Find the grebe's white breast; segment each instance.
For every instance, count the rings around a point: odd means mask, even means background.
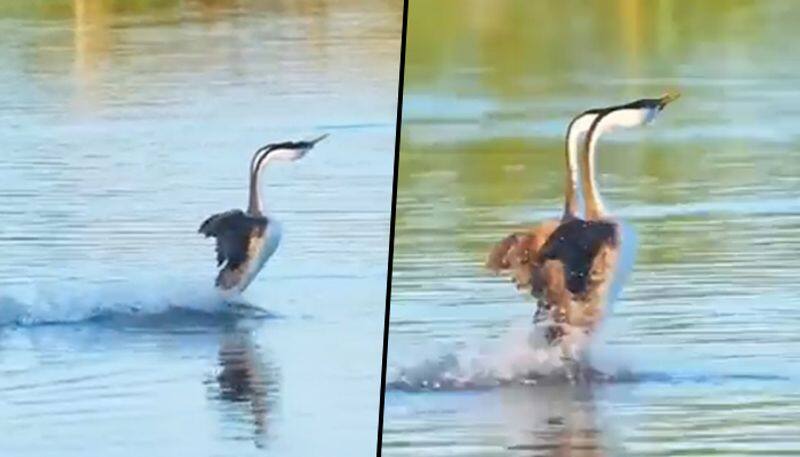
[[[620,237],[620,242],[619,253],[613,276],[611,285],[608,292],[607,301],[607,314],[611,314],[615,301],[618,299],[624,285],[633,270],[638,250],[638,241],[634,227],[624,221],[618,221],[618,229]]]
[[[235,289],[239,292],[243,291],[257,276],[265,264],[278,248],[282,234],[282,228],[280,222],[269,217],[265,231],[261,237],[253,237],[248,248],[248,259],[242,279]]]

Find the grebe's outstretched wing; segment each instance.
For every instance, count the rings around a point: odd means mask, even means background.
[[[495,274],[508,274],[512,279],[519,289],[527,289],[531,284],[531,276],[536,266],[532,263],[551,234],[558,226],[558,221],[549,220],[527,230],[513,233],[494,245],[485,263],[486,267]]]
[[[226,261],[225,269],[235,270],[247,260],[249,245],[252,237],[261,235],[267,226],[267,219],[263,217],[256,217],[247,215],[241,210],[236,209],[214,215],[205,220],[197,231],[207,237],[216,237],[217,266],[221,266]]]

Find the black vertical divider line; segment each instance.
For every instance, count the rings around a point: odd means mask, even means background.
[[[399,161],[401,137],[403,98],[404,78],[408,9],[409,0],[404,0],[403,8],[398,84],[396,131],[393,176],[393,183],[390,221],[386,289],[386,296],[384,320],[384,327],[382,353],[381,382],[378,416],[377,439],[376,456],[380,457],[382,452],[384,415],[387,368],[387,359],[391,301],[393,262],[397,195]]]

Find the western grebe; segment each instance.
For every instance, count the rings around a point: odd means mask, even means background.
[[[550,236],[539,251],[533,262],[535,273],[532,278],[534,295],[542,298],[538,303],[535,321],[547,327],[545,338],[550,345],[560,344],[564,358],[578,361],[582,342],[598,325],[605,314],[610,288],[617,270],[617,261],[620,252],[621,230],[620,223],[606,213],[596,184],[595,159],[597,143],[601,135],[617,128],[630,128],[645,125],[653,121],[666,105],[678,98],[679,94],[668,94],[656,99],[642,99],[627,104],[591,111],[596,114],[585,137],[585,147],[581,153],[582,187],[586,210],[584,219],[575,218],[560,225]]]
[[[265,214],[260,195],[259,175],[269,161],[294,161],[300,159],[320,141],[329,136],[326,134],[310,141],[286,142],[269,144],[258,149],[251,158],[249,182],[249,203],[246,212],[236,209],[213,215],[202,223],[198,231],[207,237],[216,237],[217,267],[222,266],[215,281],[215,286],[227,296],[242,292],[253,280],[278,246],[281,234],[280,223]]]

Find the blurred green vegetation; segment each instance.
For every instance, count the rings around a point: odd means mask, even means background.
[[[433,85],[455,65],[468,69],[478,69],[475,83],[489,94],[510,98],[568,88],[570,76],[576,67],[595,67],[602,74],[622,73],[631,76],[648,71],[667,76],[676,74],[675,65],[700,44],[722,42],[724,47],[732,47],[758,36],[764,29],[772,26],[763,13],[765,2],[753,0],[710,0],[699,2],[687,0],[573,0],[569,1],[485,0],[439,0],[435,1],[412,1],[409,10],[406,73],[405,85],[413,90]],[[777,7],[791,9],[791,3],[783,2]],[[525,84],[534,77],[538,84]],[[769,7],[775,9],[774,0]]]
[[[412,1],[409,10],[403,128],[399,169],[396,252],[399,257],[434,255],[443,244],[481,260],[490,241],[511,227],[534,223],[549,215],[557,216],[563,204],[563,135],[570,118],[582,110],[678,89],[685,94],[653,127],[602,140],[598,157],[601,189],[609,208],[633,208],[643,247],[639,260],[644,263],[678,262],[698,252],[721,259],[732,254],[744,240],[721,237],[713,231],[696,230],[693,221],[705,219],[706,209],[738,199],[791,195],[800,188],[792,173],[800,170],[800,159],[784,150],[793,140],[789,130],[765,119],[778,110],[792,111],[798,100],[793,91],[797,81],[783,52],[800,19],[800,12],[786,1],[591,0],[549,1],[501,0]]]
[[[151,72],[175,72],[176,84],[183,84],[187,74],[229,71],[242,76],[252,56],[244,56],[245,50],[255,48],[264,41],[283,39],[288,44],[280,48],[286,56],[274,53],[262,58],[276,61],[275,70],[290,63],[293,52],[312,52],[319,56],[320,71],[328,71],[322,64],[330,55],[343,64],[361,49],[348,44],[355,42],[381,43],[359,58],[380,69],[372,74],[378,74],[397,64],[402,8],[402,0],[380,0],[368,3],[357,0],[36,0],[28,1],[0,0],[0,23],[9,33],[0,44],[0,64],[11,70],[22,69],[25,79],[41,85],[55,98],[66,95],[73,104],[96,104],[100,99],[112,100],[139,92],[135,75]],[[36,75],[72,74],[74,84],[69,87],[46,87],[50,80]],[[172,30],[185,28],[184,40],[167,39]],[[363,12],[387,12],[378,20],[364,20]],[[259,19],[270,26],[251,25]],[[115,77],[126,71],[124,78]],[[276,49],[265,45],[262,49]]]
[[[22,2],[11,0],[1,0],[0,5],[0,15],[4,18],[29,19],[61,19],[71,17],[81,10],[87,10],[115,14],[126,14],[159,11],[177,10],[183,2],[176,0],[70,0],[33,0]]]
[[[279,13],[317,14],[321,11],[333,11],[337,8],[351,9],[361,4],[360,0],[338,0],[334,2],[325,0],[272,0],[268,1],[252,0],[28,0],[24,1],[10,0],[0,0],[0,18],[33,19],[60,19],[72,17],[82,11],[88,11],[97,14],[119,15],[136,14],[156,14],[188,12],[197,12],[211,16],[233,11],[248,13],[270,12]],[[397,11],[401,0],[380,0],[376,3],[392,5]]]

